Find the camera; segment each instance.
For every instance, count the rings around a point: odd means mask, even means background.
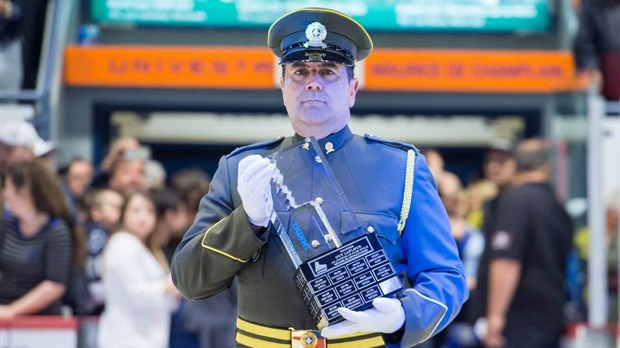
[[[151,151],[149,147],[145,146],[140,146],[140,147],[132,149],[128,149],[123,152],[123,158],[126,160],[147,160],[151,158]]]

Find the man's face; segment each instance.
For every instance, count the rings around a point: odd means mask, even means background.
[[[350,109],[354,104],[359,82],[355,79],[349,80],[346,67],[342,64],[314,62],[316,63],[291,63],[286,65],[281,82],[284,104],[287,110],[292,126],[296,133],[304,137],[314,136],[320,139],[343,128],[348,123],[350,116]]]
[[[497,185],[502,186],[509,185],[512,181],[516,173],[516,163],[510,153],[503,151],[495,150],[491,150],[487,155],[485,163],[484,172],[486,178],[496,183]]]
[[[108,183],[109,187],[124,193],[128,194],[144,188],[144,162],[141,160],[127,160],[123,159],[116,164],[111,175]]]

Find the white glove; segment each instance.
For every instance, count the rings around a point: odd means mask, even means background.
[[[338,311],[346,321],[325,327],[321,332],[321,335],[329,339],[359,332],[369,332],[392,333],[400,329],[405,321],[405,313],[400,301],[392,298],[379,297],[373,300],[373,308],[362,311],[353,311],[344,307],[338,308]]]
[[[244,210],[248,216],[250,223],[256,226],[266,227],[269,223],[273,203],[271,195],[270,181],[275,172],[275,165],[270,163],[269,159],[261,157],[260,155],[250,155],[240,161],[238,165],[238,178],[237,189],[242,201]]]

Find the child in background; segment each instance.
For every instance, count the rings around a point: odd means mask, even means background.
[[[104,250],[102,276],[105,292],[105,300],[106,306],[99,322],[98,342],[100,348],[117,347],[139,347],[160,348],[168,347],[170,323],[170,316],[180,295],[172,283],[167,262],[161,248],[161,242],[157,233],[157,217],[155,204],[149,193],[138,191],[128,196],[121,212],[121,230],[113,234]]]
[[[155,202],[158,219],[158,231],[162,247],[167,260],[170,262],[174,251],[182,239],[187,227],[192,221],[188,219],[189,217],[185,203],[175,191],[169,188],[151,189],[150,192]]]
[[[103,286],[101,280],[101,260],[104,248],[109,238],[111,232],[117,228],[120,218],[122,206],[124,202],[124,198],[119,192],[109,188],[101,188],[87,194],[86,201],[88,216],[85,227],[87,238],[87,248],[88,254],[85,267],[85,273],[89,294],[89,298],[80,314],[85,315],[97,315],[101,314],[104,308],[104,301]]]

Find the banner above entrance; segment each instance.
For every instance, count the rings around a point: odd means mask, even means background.
[[[572,54],[566,51],[453,50],[376,49],[357,69],[363,90],[383,91],[479,92],[494,93],[544,93],[582,88],[576,83]],[[268,89],[279,88],[277,63],[275,58],[267,48],[258,47],[139,46],[68,46],[65,51],[64,81],[69,86],[83,86],[153,88],[254,89]]]

